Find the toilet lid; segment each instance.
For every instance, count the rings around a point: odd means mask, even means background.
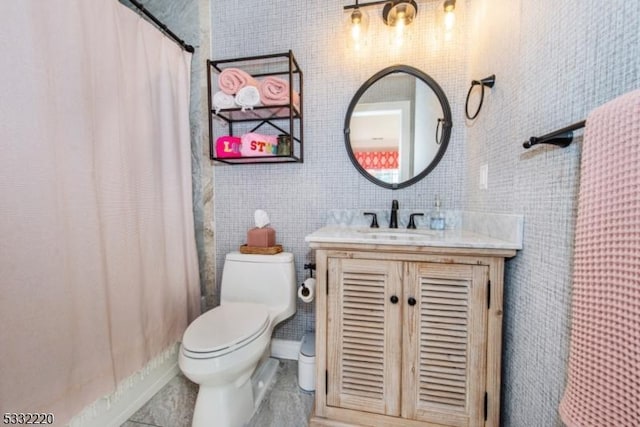
[[[226,348],[239,345],[246,341],[250,341],[253,337],[259,334],[268,326],[268,311],[264,305],[251,303],[226,303],[203,314],[190,324],[183,337],[182,347],[190,352],[205,353],[217,352]]]

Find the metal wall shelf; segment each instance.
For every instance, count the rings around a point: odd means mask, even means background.
[[[209,141],[210,159],[229,164],[299,163],[303,162],[303,74],[292,52],[265,55],[219,60],[207,60],[208,101],[209,115]],[[226,68],[230,67],[241,69],[257,79],[267,76],[279,76],[288,81],[290,87],[298,93],[300,99],[299,104],[295,106],[290,103],[280,105],[256,106],[251,109],[234,108],[222,109],[216,112],[213,106],[213,96],[217,89],[217,85],[212,81]],[[266,134],[277,136],[283,134],[291,137],[291,155],[279,155],[244,157],[216,157],[215,142],[217,137],[225,135],[239,136],[245,133],[261,130]],[[254,122],[255,126],[251,127]]]

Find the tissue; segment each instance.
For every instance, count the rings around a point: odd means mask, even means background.
[[[309,303],[313,301],[315,297],[316,278],[308,278],[302,285],[298,290],[298,297],[305,303]]]
[[[267,213],[263,210],[259,209],[255,211],[254,216],[255,226],[258,228],[262,228],[269,224],[270,222],[269,218]]]

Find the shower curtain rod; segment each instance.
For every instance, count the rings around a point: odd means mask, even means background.
[[[135,0],[128,0],[143,13],[155,24],[167,35],[177,43],[185,50],[190,53],[194,53],[194,47],[186,43],[176,35],[163,23],[158,19],[142,5],[142,4]]]
[[[523,147],[526,149],[530,148],[535,145],[544,143],[545,144],[550,144],[562,147],[566,147],[571,144],[573,137],[573,131],[584,128],[587,120],[583,120],[540,137],[532,137],[523,143]]]

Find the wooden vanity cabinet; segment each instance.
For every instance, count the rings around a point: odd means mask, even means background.
[[[499,426],[500,366],[502,309],[502,282],[504,258],[514,256],[515,250],[499,250],[386,246],[348,245],[344,248],[328,243],[311,243],[316,250],[317,279],[316,340],[317,383],[315,408],[309,426]]]

